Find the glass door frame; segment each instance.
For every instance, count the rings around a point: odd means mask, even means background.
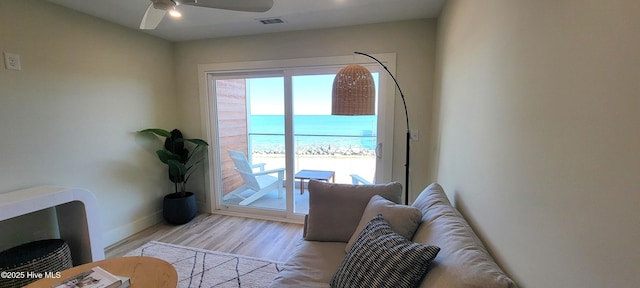
[[[202,134],[212,147],[219,147],[217,137],[217,115],[214,82],[215,75],[272,75],[281,73],[284,77],[285,103],[285,131],[293,131],[292,77],[298,73],[303,73],[325,67],[341,67],[351,64],[359,64],[364,66],[380,75],[378,109],[378,143],[384,143],[377,151],[376,182],[389,182],[392,178],[394,107],[396,99],[396,90],[393,81],[379,64],[369,58],[352,55],[344,56],[278,60],[203,64],[198,65]],[[283,211],[244,207],[229,206],[220,202],[222,191],[216,183],[220,183],[220,153],[219,149],[212,149],[209,154],[204,164],[206,197],[208,212],[222,214],[248,216],[257,218],[300,223],[304,220],[304,215],[294,213],[293,204],[294,181],[285,181],[286,209]],[[294,142],[292,133],[285,132],[285,143],[286,179],[294,179],[294,159],[293,154]],[[395,73],[396,54],[392,53],[372,54],[384,63],[391,73]]]

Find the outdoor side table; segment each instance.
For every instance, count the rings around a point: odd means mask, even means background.
[[[294,175],[294,179],[300,179],[300,194],[304,194],[304,184],[305,180],[316,180],[328,182],[330,180],[335,183],[335,171],[312,170],[301,170]]]

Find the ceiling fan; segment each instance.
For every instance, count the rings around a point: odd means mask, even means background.
[[[152,3],[149,5],[144,15],[139,29],[155,29],[164,17],[167,12],[168,12],[172,15],[179,17],[180,14],[176,7],[180,5],[186,5],[236,11],[253,12],[265,12],[271,9],[273,5],[273,0],[151,0]]]

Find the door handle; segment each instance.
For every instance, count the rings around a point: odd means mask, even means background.
[[[382,159],[382,147],[383,143],[379,142],[381,143],[378,143],[376,148],[375,151],[376,158],[381,159]]]

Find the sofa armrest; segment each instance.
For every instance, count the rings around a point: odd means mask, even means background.
[[[426,243],[440,247],[441,249],[432,266],[419,287],[445,287],[449,288],[476,287],[485,287],[508,288],[517,287],[515,282],[507,276],[495,262],[479,238],[459,212],[450,203],[441,186],[435,183],[425,189],[414,202],[413,206],[421,210],[423,214],[422,223],[413,238],[414,242]]]

